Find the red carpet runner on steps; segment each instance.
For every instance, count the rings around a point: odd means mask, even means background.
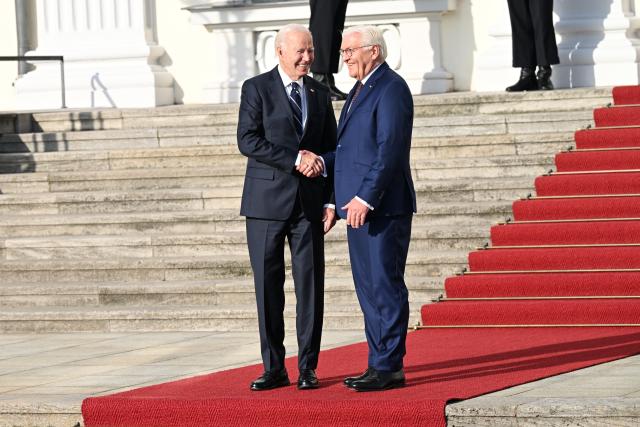
[[[408,387],[379,393],[357,393],[341,385],[343,378],[365,370],[367,347],[362,343],[322,352],[318,372],[323,386],[317,390],[300,392],[293,386],[267,392],[250,392],[248,385],[263,369],[258,365],[156,385],[108,396],[89,398],[82,403],[85,426],[135,427],[276,425],[281,426],[345,426],[349,425],[446,426],[445,409],[447,402],[469,398],[522,383],[640,353],[640,126],[640,92],[639,86],[614,88],[614,106],[595,110],[596,127],[576,132],[576,149],[556,155],[557,172],[536,178],[536,195],[513,203],[514,221],[491,227],[492,246],[469,253],[469,272],[445,280],[446,300],[422,307],[422,322],[427,328],[409,333],[405,363]],[[286,361],[293,380],[297,374],[295,357]]]

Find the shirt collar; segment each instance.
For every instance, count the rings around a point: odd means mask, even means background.
[[[366,82],[373,74],[382,64],[381,62],[380,64],[376,65],[361,81],[361,82],[364,86]]]
[[[279,64],[277,68],[282,81],[285,88],[289,86],[294,80],[293,80],[284,72],[280,66]],[[299,88],[303,88],[304,84],[303,82],[303,78],[302,77],[297,80],[294,81],[301,87]]]

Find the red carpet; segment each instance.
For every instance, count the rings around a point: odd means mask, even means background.
[[[565,175],[550,175],[537,177],[535,181],[535,187],[538,196],[592,195],[623,194],[640,194],[640,172],[616,172],[612,173],[571,174]]]
[[[558,172],[586,171],[603,170],[629,170],[636,169],[640,170],[640,150],[626,150],[619,150],[607,151],[603,150],[593,151],[573,151],[560,153],[556,155],[555,160]]]
[[[575,132],[577,149],[601,149],[597,151],[573,151],[556,155],[557,172],[536,178],[536,198],[513,202],[515,223],[494,226],[491,231],[492,247],[468,254],[469,273],[445,279],[446,299],[421,307],[422,323],[429,328],[408,334],[406,362],[407,387],[379,393],[357,393],[342,386],[343,377],[361,373],[366,367],[367,345],[360,344],[323,351],[318,372],[323,387],[302,393],[293,386],[267,392],[249,392],[249,383],[263,371],[258,365],[147,387],[108,396],[84,399],[82,411],[86,427],[144,427],[277,425],[282,426],[340,426],[363,425],[400,426],[445,426],[445,406],[449,401],[469,398],[522,383],[640,353],[640,148],[640,128],[629,127],[640,125],[640,107],[630,106],[595,109],[594,113],[597,128]],[[640,104],[640,87],[614,88],[615,105]],[[292,380],[297,377],[296,359],[286,361]],[[609,172],[639,168],[637,172]],[[599,129],[603,126],[619,126],[613,129]]]
[[[407,387],[380,393],[358,393],[347,389],[340,383],[345,376],[359,373],[366,368],[367,348],[363,343],[322,352],[318,372],[324,386],[315,391],[299,392],[292,386],[268,392],[257,393],[248,391],[248,384],[262,371],[259,365],[139,389],[106,397],[85,399],[82,410],[87,427],[142,426],[243,426],[247,425],[308,426],[445,426],[444,407],[448,400],[468,398],[537,379],[636,354],[640,348],[640,328],[528,328],[525,333],[516,328],[456,329],[426,330],[409,333],[405,368]],[[295,359],[288,359],[289,375],[296,373]]]
[[[512,205],[514,220],[519,221],[529,221],[563,219],[586,219],[609,218],[629,218],[640,217],[640,196],[627,196],[599,197],[595,197],[518,200]]]
[[[491,240],[494,247],[504,246],[539,245],[597,244],[632,244],[640,242],[640,219],[628,221],[622,220],[570,222],[520,223],[515,223],[493,226],[491,230]]]
[[[606,129],[590,129],[577,131],[575,135],[576,149],[582,149],[617,148],[636,147],[640,147],[640,127],[630,127],[628,128]]]
[[[469,274],[446,278],[445,284],[447,298],[509,298],[542,297],[619,296],[640,296],[640,271],[628,271],[626,272],[561,272],[476,274]]]
[[[640,325],[640,298],[631,298],[627,299],[557,299],[486,301],[447,301],[436,304],[422,306],[422,321],[424,325],[437,326],[464,325],[474,326],[479,325],[499,326],[514,325],[560,325],[629,324]],[[640,346],[635,350],[640,351]]]
[[[615,105],[640,104],[640,86],[634,86],[624,86],[614,87],[612,93]]]
[[[606,269],[640,269],[640,247],[572,247],[570,248],[531,248],[497,249],[474,251],[469,254],[469,266],[471,271],[512,271],[535,270],[583,270]]]
[[[640,106],[621,106],[619,107],[613,107],[599,108],[594,111],[594,119],[596,126],[601,127],[618,126],[622,126],[640,123]]]

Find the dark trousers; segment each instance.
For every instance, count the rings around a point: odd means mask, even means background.
[[[558,52],[552,18],[553,10],[553,0],[507,0],[509,9],[512,33],[513,67],[525,67],[546,66],[559,63]]]
[[[305,218],[299,203],[296,203],[293,213],[287,221],[280,221],[250,218],[246,218],[246,227],[250,262],[253,269],[262,357],[265,370],[278,370],[284,368],[285,348],[283,343],[285,334],[283,312],[285,304],[284,284],[285,280],[285,267],[284,250],[285,238],[289,242],[296,299],[296,326],[298,346],[299,369],[316,369],[320,348],[324,301],[324,238],[322,222],[310,222]]]
[[[310,5],[311,13],[309,25],[313,38],[315,53],[315,59],[311,67],[312,73],[325,74],[332,74],[338,72],[339,56],[339,51],[341,43],[348,0],[310,0]]]
[[[406,339],[409,316],[408,290],[404,281],[404,274],[411,232],[412,215],[372,218],[363,226],[356,229],[348,226],[347,233],[351,266],[356,292],[365,319],[365,332],[369,349],[368,366],[381,371],[397,371],[403,367],[403,358],[406,352]]]

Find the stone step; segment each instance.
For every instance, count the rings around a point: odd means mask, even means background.
[[[0,260],[91,259],[132,257],[139,258],[202,257],[237,256],[241,258],[248,258],[246,236],[242,231],[207,234],[139,235],[65,236],[7,238],[0,241]],[[483,225],[453,224],[436,228],[414,224],[412,228],[411,251],[420,251],[460,249],[472,250],[489,240],[489,228]],[[325,254],[332,255],[344,254],[347,250],[346,229],[342,224],[325,236]]]
[[[0,213],[11,215],[66,214],[64,215],[142,212],[196,211],[203,210],[215,213],[221,210],[216,198],[209,197],[207,191],[193,189],[160,189],[162,190],[95,191],[28,193],[18,193],[0,194]],[[491,216],[508,214],[510,205],[505,203],[499,204],[488,203],[473,205],[469,203],[424,204],[420,208],[420,214],[435,216],[447,216],[456,215],[467,219],[471,216]],[[229,218],[231,212],[222,212],[223,218]]]
[[[145,142],[144,137],[124,139],[121,134],[126,132],[139,133],[150,132],[146,130],[132,131],[96,131],[74,132],[58,136],[45,138],[40,134],[31,134],[48,141],[22,142],[11,142],[12,139],[26,139],[24,135],[0,135],[0,154],[0,162],[5,172],[19,172],[70,170],[74,159],[83,158],[83,163],[91,162],[91,170],[108,170],[135,167],[176,167],[177,163],[220,165],[221,161],[227,166],[244,167],[246,159],[238,153],[235,135],[218,136],[207,132],[210,141],[194,140],[190,145],[170,146],[186,135],[182,134],[172,136],[158,144]],[[421,159],[439,159],[493,156],[512,156],[532,154],[549,154],[572,145],[574,131],[548,133],[479,135],[475,136],[413,137],[411,157],[415,168]],[[72,135],[82,141],[81,148],[76,147]],[[90,153],[79,154],[80,149]],[[186,127],[185,133],[193,131]],[[117,133],[114,135],[104,135],[108,133]]]
[[[224,306],[241,304],[246,305],[255,304],[254,280],[250,277],[242,279],[229,279],[190,281],[110,282],[95,283],[91,282],[5,283],[0,288],[0,308],[61,307],[98,307],[121,306],[139,307],[150,306],[190,306],[197,305]],[[422,304],[443,294],[443,279],[435,277],[405,277],[411,303]],[[358,304],[351,277],[326,277],[324,299],[326,305],[335,304]],[[287,277],[284,285],[286,301],[295,301],[294,287],[291,277]]]
[[[75,110],[71,109],[60,111],[29,113],[18,115],[4,115],[5,128],[9,128],[11,121],[16,122],[13,126],[18,132],[40,131],[45,132],[80,130],[116,129],[185,126],[198,126],[235,120],[238,113],[238,104],[210,104],[208,105],[179,105],[151,108]],[[415,117],[484,114],[503,114],[526,113],[544,110],[550,112],[563,112],[575,110],[590,110],[611,102],[611,93],[609,88],[586,88],[582,89],[558,90],[549,93],[535,92],[514,94],[501,92],[484,93],[460,92],[435,95],[414,96]],[[334,109],[337,115],[343,106],[343,102],[336,102]]]
[[[208,206],[211,199],[206,198],[202,191],[186,189],[170,190],[149,191],[75,192],[13,194],[0,195],[0,213],[11,214],[74,214],[97,213],[144,212],[154,212],[204,210]]]
[[[23,153],[10,159],[16,164],[19,160],[25,170],[33,162],[39,163],[48,157],[52,161],[60,157],[63,153],[100,150],[104,154],[107,150],[116,151],[164,149],[186,147],[226,147],[227,153],[236,152],[236,122],[230,125],[201,127],[175,127],[164,129],[155,128],[100,131],[84,131],[14,134],[7,134],[0,136],[0,159],[7,163],[7,153]],[[420,140],[431,138],[482,137],[492,137],[513,135],[548,133],[569,133],[593,123],[591,110],[559,113],[536,113],[498,116],[486,115],[415,118],[413,131],[414,147],[429,146]],[[114,162],[121,160],[126,154],[114,155]],[[92,159],[95,164],[102,159]]]
[[[80,172],[59,172],[47,174],[20,174],[0,175],[0,191],[5,194],[15,193],[56,192],[152,190],[167,189],[200,189],[209,191],[205,197],[227,199],[225,202],[231,203],[231,207],[239,206],[237,200],[242,193],[241,189],[244,181],[244,168],[220,168],[208,167],[206,168],[167,168],[163,169]],[[522,167],[526,160],[506,159],[502,162],[483,159],[450,160],[450,165],[441,173],[436,175],[438,179],[420,179],[419,168],[414,169],[417,188],[423,184],[427,186],[432,182],[452,183],[457,186],[450,178],[458,178],[462,171],[460,164],[472,165],[464,171],[468,179],[460,182],[472,181],[483,176],[482,168],[475,166],[484,164],[502,172],[493,176],[505,176],[504,170],[509,169],[508,163],[512,163],[512,174],[516,180],[519,175],[529,181],[536,175],[545,172],[551,164],[544,161],[545,156],[534,156],[532,162],[539,164],[539,169],[531,172]],[[429,161],[429,165],[438,166],[438,162]],[[228,175],[229,169],[238,175],[232,176]],[[451,173],[453,177],[448,177],[446,173]],[[432,172],[426,171],[427,176]]]
[[[179,331],[254,331],[258,329],[255,305],[243,305],[220,307],[206,306],[178,307],[152,306],[138,308],[130,307],[97,307],[93,308],[77,307],[60,307],[36,309],[5,309],[0,312],[0,333],[80,332]],[[324,313],[323,322],[323,330],[355,329],[363,328],[363,318],[359,307],[355,304],[338,305],[333,303]],[[285,327],[287,331],[295,331],[295,308],[285,307]],[[412,310],[411,320],[415,320],[418,315],[417,310]]]
[[[227,209],[219,206],[214,209],[204,209],[187,211],[113,212],[101,209],[98,213],[32,214],[7,214],[0,217],[0,236],[7,238],[11,237],[101,235],[144,234],[155,235],[168,233],[177,234],[199,234],[218,233],[228,231],[244,231],[244,220],[237,209]],[[489,194],[483,203],[475,204],[473,198],[480,198],[471,182],[467,188],[460,188],[460,194],[466,194],[469,201],[453,200],[449,202],[441,202],[427,203],[426,198],[419,197],[418,213],[414,218],[414,225],[439,227],[449,223],[458,224],[479,216],[487,221],[496,221],[510,215],[510,208],[513,197],[496,202],[490,197],[496,194]],[[511,192],[515,191],[507,188],[503,191]]]
[[[68,282],[93,281],[97,282],[203,280],[225,278],[250,277],[251,270],[248,258],[241,258],[237,256],[219,256],[214,259],[210,257],[132,258],[55,260],[21,260],[0,262],[0,274],[4,282]],[[425,253],[409,252],[406,269],[406,276],[444,277],[460,271],[466,264],[468,250],[442,250]],[[351,274],[347,251],[341,255],[326,255],[326,274],[331,276],[350,277]]]
[[[83,152],[78,151],[45,153],[12,153],[0,155],[0,173],[50,172],[59,174],[63,172],[79,172],[75,175],[68,175],[82,180],[87,172],[91,178],[93,173],[101,172],[110,176],[110,172],[131,170],[131,176],[153,172],[141,172],[150,169],[215,169],[212,176],[225,177],[243,177],[247,158],[238,153],[235,146],[217,146],[212,147],[165,148],[142,150],[87,151]],[[487,149],[475,156],[469,154],[459,157],[434,157],[438,150],[429,147],[423,151],[420,145],[412,147],[411,167],[416,170],[438,168],[456,169],[460,163],[474,163],[474,168],[486,165],[508,167],[515,164],[524,165],[544,161],[551,162],[553,152],[542,154],[530,154],[518,153],[513,140],[507,145],[486,140],[486,145],[495,145],[497,149]],[[126,172],[112,175],[118,177],[128,176]],[[570,144],[557,144],[558,149]],[[465,138],[458,138],[463,144]],[[63,174],[55,177],[67,176]]]
[[[504,134],[529,134],[539,132],[547,133],[556,132],[571,132],[589,125],[593,125],[593,111],[578,111],[574,112],[548,113],[544,112],[501,116],[485,115],[441,117],[426,117],[414,119],[413,137],[428,137],[493,135]]]
[[[425,116],[488,114],[502,114],[525,113],[544,111],[551,112],[559,112],[575,110],[589,110],[606,105],[611,102],[611,88],[582,88],[566,90],[555,90],[551,92],[538,91],[534,92],[507,93],[503,92],[484,92],[480,93],[456,92],[435,95],[414,96],[414,107],[416,117]]]

